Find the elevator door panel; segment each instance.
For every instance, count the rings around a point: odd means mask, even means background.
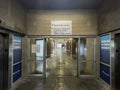
[[[3,61],[4,60],[3,64],[4,62],[3,66],[4,74],[3,78],[4,76],[3,84],[4,82],[4,89],[2,90],[8,90],[8,56],[9,52],[8,54],[9,48],[9,43],[8,36],[4,36],[4,51],[3,49],[4,53],[3,51],[4,57]]]
[[[8,90],[8,46],[9,48],[8,40],[8,36],[3,34],[0,34],[0,90]]]
[[[0,90],[3,90],[3,37],[0,33]]]
[[[120,90],[120,68],[119,70],[120,66],[120,34],[116,34],[115,37],[115,49],[116,47],[115,52],[115,86],[116,90]]]

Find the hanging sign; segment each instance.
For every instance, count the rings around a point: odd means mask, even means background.
[[[53,20],[55,21],[51,21],[51,35],[72,35],[72,21],[65,21]]]

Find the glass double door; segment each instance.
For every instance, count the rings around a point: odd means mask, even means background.
[[[96,66],[95,57],[95,53],[96,49],[95,51],[96,44],[95,46],[96,38],[92,38],[84,37],[85,38],[80,38],[76,39],[76,57],[77,57],[76,59],[78,60],[77,65],[78,69],[77,67],[77,71],[78,77],[83,76],[95,76],[96,72],[95,74],[95,64]],[[46,54],[47,56],[46,49],[46,41],[45,39],[31,38],[29,39],[30,47],[30,57],[29,55],[30,59],[29,57],[30,63],[30,68],[29,72],[32,74],[38,74],[44,76],[46,76]]]
[[[45,76],[46,74],[46,62],[45,57],[46,53],[45,50],[46,52],[45,48],[46,44],[46,40],[45,39],[31,38],[30,39],[30,74],[37,75]]]
[[[79,77],[84,76],[94,76],[95,74],[95,38],[80,38],[78,42],[78,73]]]

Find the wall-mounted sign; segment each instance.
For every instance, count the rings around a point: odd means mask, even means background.
[[[72,21],[64,21],[55,20],[51,21],[51,35],[72,35]]]
[[[101,79],[105,81],[106,83],[110,85],[111,78],[110,69],[110,34],[105,34],[107,35],[102,35],[100,38],[100,75]]]
[[[14,35],[13,42],[13,65],[12,63],[13,67],[12,65],[13,69],[12,75],[13,79],[12,78],[13,82],[13,83],[18,80],[21,76],[22,72],[21,73],[22,67],[22,37],[20,36]]]
[[[110,35],[108,34],[106,35],[104,35],[100,37],[100,61],[107,64],[110,64]]]
[[[19,36],[14,36],[13,45],[13,63],[16,63],[21,61],[22,59],[22,38]]]
[[[22,69],[21,63],[19,63],[13,66],[13,82],[14,82],[20,78],[21,76],[21,67]]]
[[[40,45],[36,44],[32,44],[32,53],[39,53],[40,51]]]
[[[100,64],[100,76],[104,81],[110,85],[110,67],[103,64]]]

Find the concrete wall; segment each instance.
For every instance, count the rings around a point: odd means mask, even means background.
[[[3,20],[5,23],[5,25],[10,27],[14,29],[13,30],[18,32],[25,33],[26,33],[26,18],[25,9],[23,9],[23,7],[19,4],[21,3],[17,2],[17,0],[0,0],[0,20]]]
[[[32,74],[36,72],[36,54],[34,53],[32,53],[32,44],[36,44],[36,39],[32,38],[30,40],[30,65],[29,69],[30,67],[30,72],[28,73],[32,73]]]
[[[102,6],[100,7],[98,15],[100,16],[98,16],[99,18],[98,22],[99,34],[100,34],[116,30],[116,29],[120,28],[120,0],[105,0]],[[106,83],[102,80],[99,80],[103,82],[99,82],[103,85],[101,86],[104,86],[105,90],[111,90],[111,86]],[[99,59],[100,59],[100,55],[96,57],[98,58]],[[99,70],[101,68],[98,68],[98,72]],[[99,65],[99,62],[98,63]]]
[[[29,72],[27,71],[29,70],[28,65],[29,61],[28,63],[29,59],[28,61],[28,52],[29,48],[28,43],[28,39],[26,35],[23,39],[22,37],[22,76],[23,78],[27,76]]]
[[[86,66],[85,71],[89,74],[94,74],[94,62],[93,64],[94,58],[94,38],[87,38],[86,41],[86,49],[87,47],[86,56]]]
[[[19,0],[0,0],[0,20],[1,20],[5,23],[2,23],[2,24],[11,29],[14,31],[22,33],[24,33],[25,35],[26,31],[26,12],[25,10],[18,1]],[[22,49],[23,47],[22,58],[23,63],[22,68],[22,77],[25,77],[27,74],[27,67],[26,69],[27,64],[26,66],[27,60],[26,62],[27,58],[26,56],[27,52],[27,48],[25,47],[27,47],[26,43],[27,45],[26,40],[27,40],[25,36],[23,39],[23,43],[21,44],[23,44]],[[15,86],[18,84],[21,79],[17,81],[16,81],[14,85],[13,86],[13,87]],[[13,33],[9,33],[10,37],[12,35],[13,37]],[[9,88],[10,88],[12,87],[11,84],[13,83],[10,83]],[[12,69],[10,68],[9,68],[10,70]],[[10,40],[12,40],[11,38]],[[12,49],[12,46],[11,47]],[[11,53],[10,54],[11,56]]]
[[[99,32],[100,34],[103,33],[111,31],[115,29],[120,28],[120,0],[104,0],[104,2],[102,6],[100,8],[98,16],[99,14],[99,19],[98,22],[99,20],[98,26],[99,24]]]
[[[72,34],[75,35],[96,35],[97,33],[97,14],[96,10],[73,10],[67,11],[69,10],[62,11],[56,10],[58,11],[41,11],[29,10],[27,14],[27,31],[28,35],[51,35],[51,20],[72,20],[72,31],[73,29]]]

